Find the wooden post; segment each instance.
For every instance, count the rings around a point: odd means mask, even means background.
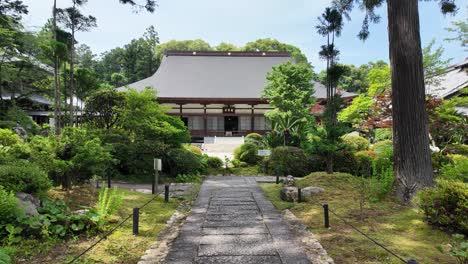
[[[298,188],[298,203],[301,203],[302,202],[301,193],[301,188]]]
[[[207,136],[207,108],[206,106],[208,105],[204,104],[204,117],[203,115],[204,121],[204,136]]]
[[[330,227],[329,222],[329,211],[328,204],[323,204],[324,214],[324,224],[325,228],[329,228]]]
[[[276,178],[276,184],[279,184],[279,176],[277,173]]]
[[[252,104],[251,107],[251,131],[253,134],[254,130],[254,117],[255,105]]]
[[[139,208],[133,208],[133,233],[134,235],[138,235],[139,231]]]
[[[108,188],[111,188],[111,178],[110,173],[107,178],[107,182]]]
[[[167,203],[169,200],[169,186],[167,183],[165,186],[165,196],[164,201]]]

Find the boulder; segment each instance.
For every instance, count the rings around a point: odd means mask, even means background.
[[[298,191],[297,187],[289,186],[283,186],[281,190],[280,196],[282,200],[289,202],[296,202],[298,199]]]
[[[32,216],[38,213],[38,210],[37,210],[40,206],[40,200],[37,198],[29,194],[23,193],[17,193],[16,196],[18,198],[18,202],[19,206],[23,209],[26,215],[31,216]]]
[[[307,187],[302,189],[301,190],[301,200],[304,201],[309,201],[315,196],[325,191],[323,188],[317,187]]]
[[[284,179],[283,186],[294,186],[295,184],[295,180],[293,176],[291,175],[289,175]]]

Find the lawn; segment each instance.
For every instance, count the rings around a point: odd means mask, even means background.
[[[96,246],[77,261],[74,263],[136,263],[150,246],[155,242],[156,238],[165,226],[167,221],[182,202],[188,202],[195,198],[196,192],[182,199],[170,199],[169,203],[164,203],[162,195],[139,211],[140,212],[139,235],[135,236],[132,233],[132,223],[131,218],[111,235]],[[63,240],[47,240],[43,241],[31,240],[24,240],[18,246],[16,261],[18,263],[66,263],[71,260],[78,254],[83,251],[100,238],[94,234],[89,234],[79,237],[72,238],[64,242]],[[93,205],[96,201],[98,193],[91,187],[77,187],[69,193],[64,192],[58,189],[53,189],[48,193],[53,198],[65,200],[72,209],[79,209],[83,206],[88,206]],[[133,207],[139,207],[151,199],[153,195],[150,195],[124,189],[120,189],[125,195],[124,200],[119,210],[104,229],[109,230],[132,213]]]
[[[317,237],[336,263],[402,263],[400,261],[362,236],[330,213],[330,229],[324,228],[322,203],[328,203],[330,208],[351,223],[405,259],[413,258],[422,263],[456,263],[456,260],[446,253],[448,245],[451,240],[449,235],[428,225],[424,222],[423,215],[417,208],[401,206],[393,200],[389,198],[384,201],[373,203],[366,203],[362,216],[359,209],[358,178],[347,174],[337,173],[330,175],[323,173],[314,173],[296,182],[299,187],[316,186],[324,188],[325,192],[319,195],[310,202],[295,204],[282,201],[279,196],[281,186],[273,184],[260,184],[266,195],[278,209],[290,209]]]

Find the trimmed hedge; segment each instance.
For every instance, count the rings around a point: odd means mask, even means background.
[[[201,161],[200,157],[185,149],[182,149],[171,149],[166,153],[166,158],[162,160],[166,163],[162,168],[167,172],[173,177],[175,177],[180,174],[196,174],[202,172],[204,167]]]
[[[255,165],[259,160],[260,162],[260,158],[257,154],[258,150],[258,146],[256,144],[247,142],[238,147],[234,152],[234,158],[247,163],[251,165]]]
[[[221,168],[224,164],[222,160],[220,158],[216,157],[208,157],[206,160],[206,164],[208,167],[209,168],[217,169]]]
[[[366,138],[356,135],[344,135],[342,138],[343,142],[346,146],[347,149],[351,151],[359,151],[366,150],[369,148],[370,142]]]
[[[460,232],[464,234],[468,234],[468,184],[458,181],[439,180],[434,188],[428,188],[422,191],[418,195],[418,204],[424,212],[426,219],[430,224],[438,226],[453,232]]]
[[[47,174],[36,165],[30,162],[18,162],[9,163],[4,165],[0,165],[0,185],[4,187],[7,192],[11,191],[15,193],[20,192],[31,194],[41,194],[47,191],[52,185],[52,184],[47,175]]]
[[[268,166],[270,174],[285,175],[291,175],[295,177],[303,177],[309,173],[308,160],[303,150],[297,147],[282,146],[273,149],[270,157]]]

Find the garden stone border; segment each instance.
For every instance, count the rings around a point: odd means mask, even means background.
[[[285,209],[282,214],[282,218],[290,225],[290,229],[293,230],[296,239],[298,243],[303,245],[303,248],[310,261],[314,264],[334,264],[334,260],[329,256],[327,252],[320,243],[314,234],[288,209]]]

